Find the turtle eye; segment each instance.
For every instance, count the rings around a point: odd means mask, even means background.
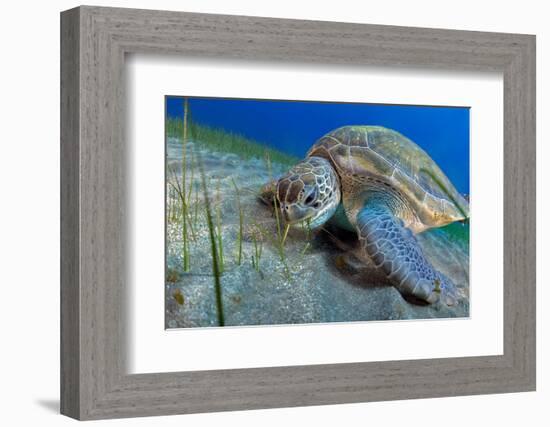
[[[308,205],[312,204],[315,199],[315,191],[314,191],[310,193],[305,200],[304,203]]]

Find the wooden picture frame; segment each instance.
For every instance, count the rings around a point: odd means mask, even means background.
[[[526,391],[535,390],[535,83],[535,36],[525,35],[262,18],[83,6],[61,13],[61,413],[81,420],[312,405]],[[126,53],[171,54],[210,57],[272,60],[302,63],[339,64],[344,66],[375,65],[461,70],[486,70],[503,72],[504,86],[504,328],[503,355],[432,359],[127,375],[125,368],[126,335],[124,294],[127,264],[126,259],[125,193],[124,62]]]

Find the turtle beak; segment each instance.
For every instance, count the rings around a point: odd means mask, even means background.
[[[286,222],[291,224],[302,221],[311,216],[311,208],[304,208],[295,204],[291,205],[287,204],[282,204],[281,208],[283,216]]]

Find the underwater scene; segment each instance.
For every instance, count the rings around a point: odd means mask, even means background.
[[[165,231],[165,328],[215,327],[469,317],[469,176],[470,108],[454,107],[165,96]]]

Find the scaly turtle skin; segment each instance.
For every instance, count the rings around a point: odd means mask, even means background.
[[[456,288],[452,281],[434,268],[426,258],[414,235],[427,229],[446,225],[469,217],[469,205],[431,158],[413,142],[396,131],[378,126],[345,126],[332,131],[317,141],[308,152],[305,160],[295,166],[275,184],[266,187],[264,197],[270,194],[275,197],[286,221],[292,224],[308,220],[311,227],[319,227],[330,219],[340,226],[356,231],[363,248],[375,265],[382,270],[401,293],[431,303],[441,300],[448,305],[456,304],[458,298]]]

